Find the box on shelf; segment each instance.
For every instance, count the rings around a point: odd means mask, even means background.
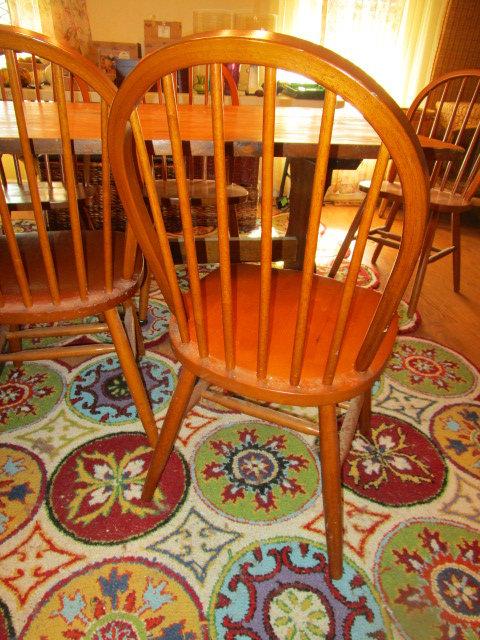
[[[137,59],[141,58],[141,48],[140,43],[117,42],[105,41],[92,41],[93,60],[114,82],[116,77],[116,59],[124,60]]]
[[[144,20],[144,52],[147,54],[182,37],[182,26],[181,22],[172,21],[150,20]]]

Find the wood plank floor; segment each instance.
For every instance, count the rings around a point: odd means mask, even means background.
[[[480,368],[480,227],[479,218],[472,213],[466,213],[462,222],[462,259],[461,290],[458,294],[453,291],[451,256],[447,257],[429,265],[427,271],[418,307],[423,322],[414,334],[437,341],[461,353]],[[333,205],[325,205],[321,220],[330,228],[346,229],[357,207]],[[381,275],[388,273],[396,254],[395,250],[384,247],[377,264]],[[450,236],[449,219],[441,220],[434,244],[439,247],[448,246]],[[375,246],[374,242],[369,242],[370,254]]]

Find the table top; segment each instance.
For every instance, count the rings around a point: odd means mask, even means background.
[[[293,157],[315,157],[322,112],[321,108],[285,107],[276,107],[275,132],[275,155]],[[336,113],[330,156],[334,158],[355,159],[376,158],[380,142],[376,133],[362,117],[339,109]],[[234,154],[240,156],[261,156],[262,107],[255,105],[224,106],[224,120],[225,140],[234,142]],[[76,153],[97,153],[99,149],[98,141],[100,137],[100,105],[96,103],[67,103],[71,139],[75,140]],[[192,153],[200,155],[211,155],[211,108],[203,105],[179,105],[179,119],[182,139],[192,141]],[[60,138],[55,102],[24,102],[28,131],[38,153],[46,153],[45,142]],[[159,141],[169,140],[164,105],[154,104],[141,104],[139,110],[144,134],[147,139]],[[0,152],[12,151],[12,145],[18,145],[18,134],[14,112],[13,102],[0,102]],[[421,143],[425,151],[434,154],[435,158],[451,157],[452,153],[463,151],[460,147],[421,137]],[[168,153],[168,146],[159,142],[157,153]]]

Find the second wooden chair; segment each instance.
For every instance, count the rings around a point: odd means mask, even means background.
[[[408,110],[407,117],[412,123],[418,135],[455,145],[459,152],[455,158],[430,162],[430,216],[408,307],[408,314],[412,316],[417,307],[428,264],[451,254],[453,259],[453,288],[457,293],[460,289],[461,251],[460,223],[462,214],[472,208],[472,198],[480,185],[480,69],[466,69],[447,73],[428,84],[417,96]],[[403,191],[397,176],[396,168],[393,164],[381,188],[380,195],[386,211],[386,224],[372,229],[368,238],[378,243],[371,260],[375,263],[384,245],[399,249],[401,236],[391,230],[403,202]],[[433,244],[439,218],[442,214],[450,216],[451,226],[451,245],[442,249],[436,248]],[[349,230],[335,262],[330,272],[331,277],[335,274],[357,230],[361,214],[361,210]],[[362,191],[367,192],[370,188],[370,181],[364,181],[359,184]]]
[[[138,290],[143,270],[142,260],[137,251],[137,245],[131,233],[124,234],[112,231],[110,204],[110,172],[106,136],[108,111],[116,92],[114,85],[93,64],[78,53],[34,32],[2,25],[0,29],[0,47],[5,50],[15,116],[36,226],[36,232],[16,234],[12,224],[4,187],[0,185],[0,212],[4,235],[0,235],[0,325],[9,349],[7,353],[0,353],[0,363],[88,356],[116,352],[140,419],[152,447],[157,439],[156,423],[132,349],[143,344],[132,298]],[[56,103],[43,105],[42,113],[48,111],[58,117],[53,137],[60,140],[71,229],[64,231],[49,231],[44,220],[32,140],[28,133],[38,104],[32,109],[23,101],[17,61],[19,51],[51,61],[54,91]],[[101,132],[103,187],[103,208],[102,229],[86,230],[81,227],[77,196],[75,167],[64,83],[63,68],[83,80],[100,98],[97,111]],[[22,340],[45,337],[89,335],[106,331],[111,334],[113,344],[96,343],[49,346],[44,348],[23,348]],[[102,316],[106,322],[82,324],[69,322],[90,316]],[[131,330],[127,333],[117,311],[118,305],[123,305]]]

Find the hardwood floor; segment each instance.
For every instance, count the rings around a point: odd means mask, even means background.
[[[449,256],[429,265],[427,271],[418,307],[422,322],[414,334],[437,341],[461,353],[480,368],[480,223],[477,211],[464,214],[462,222],[462,253],[461,292],[456,294],[453,290],[451,257]],[[357,207],[338,205],[325,205],[322,220],[328,228],[346,229]],[[381,275],[388,273],[396,254],[395,250],[384,247],[377,264]],[[450,236],[449,219],[445,218],[441,222],[436,234],[435,245],[441,247],[448,245]],[[369,242],[371,252],[375,246],[374,242]]]

